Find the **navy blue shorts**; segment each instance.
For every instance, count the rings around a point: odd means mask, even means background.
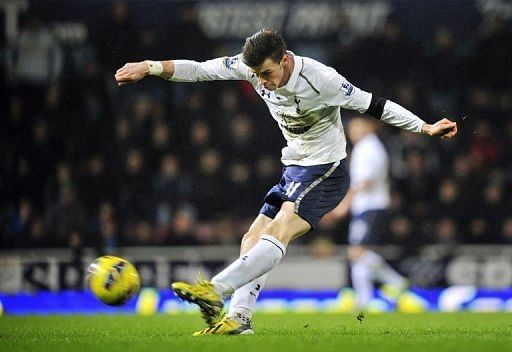
[[[353,245],[377,245],[382,243],[383,238],[386,235],[388,223],[388,216],[387,211],[383,209],[377,210],[370,210],[352,217],[349,227],[349,243]]]
[[[338,162],[320,165],[308,166],[302,166],[292,165],[283,167],[283,174],[279,184],[272,187],[265,197],[265,203],[261,209],[259,214],[263,214],[273,219],[279,211],[284,201],[290,201],[295,203],[295,212],[309,223],[314,229],[323,216],[335,208],[345,196],[349,186],[349,175],[345,159]]]

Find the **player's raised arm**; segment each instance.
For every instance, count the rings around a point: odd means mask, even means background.
[[[388,99],[376,97],[369,93],[354,86],[334,70],[329,68],[322,73],[325,78],[323,89],[326,99],[327,104],[335,106],[337,105],[347,109],[354,110],[365,113],[393,126],[412,132],[425,134],[433,137],[450,138],[457,134],[457,126],[455,122],[445,118],[433,124],[429,124],[413,113],[400,105]]]
[[[152,75],[164,78],[169,79],[173,76],[175,68],[173,60],[163,61],[153,61],[147,60],[142,62],[127,63],[122,67],[116,71],[115,77],[116,81],[119,86],[137,82],[147,76]]]
[[[134,83],[149,75],[157,76],[171,81],[184,82],[210,81],[217,80],[247,80],[254,76],[247,66],[242,61],[240,55],[230,57],[223,57],[201,62],[190,60],[179,60],[153,61],[149,60],[133,63],[127,63],[116,72],[115,77],[116,81],[120,86],[125,84]]]

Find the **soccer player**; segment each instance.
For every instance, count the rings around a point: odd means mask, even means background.
[[[194,334],[252,334],[252,311],[259,293],[264,285],[267,274],[284,256],[289,242],[314,228],[322,216],[335,208],[344,197],[350,183],[346,162],[346,142],[341,121],[340,107],[368,114],[389,124],[412,132],[445,138],[450,138],[457,133],[457,124],[445,118],[432,125],[392,101],[377,97],[354,86],[335,70],[310,58],[297,55],[287,50],[285,42],[279,33],[273,30],[263,29],[245,40],[242,53],[232,57],[218,58],[201,63],[189,60],[145,61],[126,64],[116,72],[115,78],[119,86],[136,82],[149,75],[158,76],[170,81],[189,82],[216,80],[248,80],[264,101],[287,142],[282,151],[281,160],[284,165],[282,178],[267,194],[260,212],[241,241],[240,257],[208,281],[203,279],[193,284],[178,282],[172,283],[172,288],[178,297],[198,305],[209,327]],[[228,313],[222,316],[224,297],[233,294]]]
[[[369,245],[376,245],[380,243],[387,227],[387,209],[390,202],[389,179],[389,162],[386,149],[376,134],[376,127],[374,120],[364,117],[351,118],[348,124],[348,136],[353,146],[349,165],[351,185],[345,198],[333,212],[334,217],[345,217],[350,209],[351,215],[351,221],[349,227],[349,243],[348,254],[351,264],[351,277],[356,296],[356,306],[361,309],[367,308],[373,296],[373,281],[383,283],[383,291],[392,299],[397,299],[399,294],[408,286],[407,280],[387,264],[380,255],[368,248]]]

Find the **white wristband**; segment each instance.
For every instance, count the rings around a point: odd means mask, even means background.
[[[156,76],[160,76],[163,72],[163,66],[161,62],[159,61],[145,60],[145,62],[148,66],[149,70],[149,75]]]

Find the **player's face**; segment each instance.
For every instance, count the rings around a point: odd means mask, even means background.
[[[272,91],[276,89],[285,85],[286,83],[284,79],[285,75],[285,71],[289,60],[286,55],[278,62],[274,62],[271,58],[267,58],[261,65],[250,69],[257,75],[259,82],[263,85],[266,90]]]
[[[356,117],[356,118],[351,119],[348,125],[348,137],[352,144],[356,143],[368,134],[373,132],[372,125],[367,121]]]

